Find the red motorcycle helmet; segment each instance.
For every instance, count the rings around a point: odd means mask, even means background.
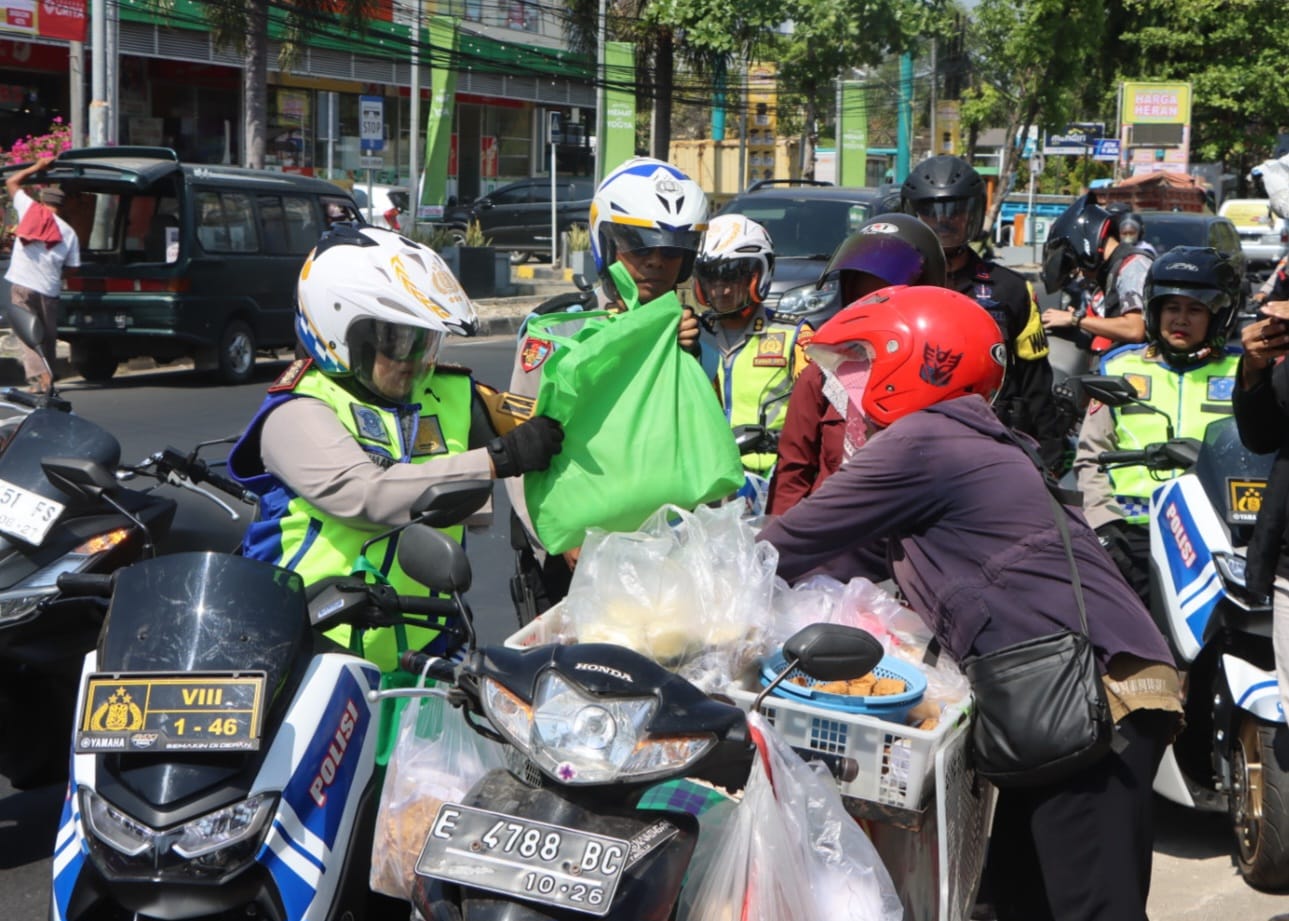
[[[915,286],[882,288],[837,313],[812,337],[811,352],[827,371],[844,360],[867,358],[872,368],[861,399],[861,410],[876,426],[885,427],[908,414],[965,394],[979,394],[991,402],[1003,384],[1006,353],[1001,331],[992,317],[969,296],[941,287]]]

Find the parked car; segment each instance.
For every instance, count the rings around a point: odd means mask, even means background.
[[[837,287],[834,282],[819,290],[815,284],[838,245],[860,224],[879,211],[883,193],[876,189],[839,187],[826,183],[804,180],[761,180],[729,201],[719,212],[742,214],[766,227],[774,244],[776,259],[775,270],[766,304],[782,317],[806,320],[816,329],[842,307]]]
[[[482,231],[495,248],[511,251],[512,262],[522,262],[534,256],[551,257],[551,182],[549,177],[535,177],[503,185],[470,203],[448,207],[441,222],[462,242],[468,224],[478,221]],[[589,226],[589,212],[595,184],[590,177],[559,178],[556,184],[556,238],[575,224]]]
[[[1210,213],[1167,211],[1146,211],[1141,213],[1143,228],[1143,239],[1148,242],[1161,254],[1178,245],[1212,247],[1230,257],[1243,277],[1247,270],[1247,259],[1243,250],[1239,233],[1230,219]]]
[[[408,190],[403,188],[385,185],[372,185],[370,208],[368,202],[367,185],[360,182],[354,184],[351,194],[365,221],[375,226],[399,231],[403,229],[402,224],[408,212],[410,201]]]
[[[294,288],[305,258],[330,222],[359,219],[358,208],[347,192],[331,183],[300,175],[180,162],[173,149],[148,147],[102,147],[65,151],[38,180],[60,186],[69,194],[63,212],[80,237],[82,267],[66,279],[58,337],[69,342],[73,367],[90,382],[111,379],[120,361],[146,355],[163,362],[190,355],[200,368],[216,369],[224,381],[237,384],[251,378],[257,351],[295,347]]]
[[[1289,222],[1271,213],[1269,199],[1226,199],[1217,212],[1232,221],[1240,237],[1241,245],[1248,262],[1248,268],[1259,280],[1265,278],[1289,249]]]

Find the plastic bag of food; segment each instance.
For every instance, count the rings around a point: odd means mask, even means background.
[[[756,541],[756,530],[742,517],[738,502],[715,508],[702,506],[691,513],[673,506],[663,507],[636,532],[588,531],[564,606],[580,642],[607,642],[630,647],[683,675],[707,692],[726,686],[741,669],[765,649],[778,553],[770,544]]]
[[[901,921],[904,912],[893,883],[875,848],[859,825],[846,813],[834,781],[821,765],[807,765],[759,714],[749,714],[749,727],[759,750],[743,798],[725,824],[718,841],[693,863],[678,909],[679,921]]]
[[[477,781],[490,770],[504,766],[504,748],[470,729],[461,710],[450,706],[441,694],[408,700],[401,714],[397,744],[388,766],[378,810],[371,861],[370,886],[375,892],[405,900],[410,899],[415,865],[434,819],[443,802],[460,802]]]
[[[1271,210],[1280,218],[1289,218],[1289,154],[1278,159],[1265,161],[1253,170],[1253,176],[1261,178],[1268,195]]]

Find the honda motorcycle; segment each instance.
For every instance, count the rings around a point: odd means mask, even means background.
[[[368,918],[371,840],[381,778],[375,763],[379,709],[367,696],[382,680],[376,666],[325,638],[322,632],[345,623],[357,628],[397,626],[406,614],[454,615],[457,607],[445,599],[397,596],[388,586],[367,584],[361,577],[329,579],[306,589],[297,573],[229,553],[192,552],[150,559],[103,576],[62,576],[62,590],[108,604],[101,639],[85,660],[79,686],[71,776],[54,845],[51,916],[54,921],[177,919],[297,921]],[[491,483],[432,487],[418,504],[419,518],[400,542],[400,560],[415,579],[415,532],[455,524],[479,509],[491,494]],[[70,486],[92,492],[103,471],[65,471]]]
[[[1251,454],[1240,442],[1234,417],[1211,422],[1202,440],[1174,438],[1139,449],[1103,452],[1097,459],[1101,466],[1142,465],[1166,478],[1152,494],[1149,506],[1152,612],[1184,675],[1186,729],[1166,753],[1155,780],[1155,790],[1176,803],[1198,809],[1228,812],[1237,844],[1236,862],[1245,880],[1258,888],[1281,889],[1289,886],[1289,728],[1279,702],[1272,644],[1271,599],[1255,596],[1245,585],[1245,550],[1273,458]],[[1148,408],[1125,378],[1080,377],[1080,385],[1092,397],[1113,407],[1134,403]]]

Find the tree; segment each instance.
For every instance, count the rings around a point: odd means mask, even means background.
[[[257,169],[264,168],[267,118],[267,83],[269,28],[269,0],[206,0],[206,15],[216,47],[233,48],[243,55],[243,107],[245,115],[245,165]],[[340,26],[351,32],[359,31],[374,8],[374,0],[295,0],[287,9],[281,64],[286,68],[313,24],[333,21],[332,12],[341,10]]]
[[[968,33],[968,51],[972,58],[974,85],[963,94],[962,119],[968,131],[981,126],[1003,126],[1007,142],[1001,147],[998,188],[1008,188],[1013,179],[1019,150],[1013,141],[1034,126],[1049,128],[1064,127],[1090,75],[1094,74],[1103,36],[1104,0],[980,0]],[[1003,196],[996,196],[984,223],[986,232],[993,226],[1001,209]]]
[[[1123,0],[1126,13],[1121,45],[1125,53],[1116,62],[1121,79],[1186,80],[1192,84],[1191,160],[1226,161],[1243,180],[1249,169],[1273,153],[1278,134],[1289,124],[1289,71],[1286,67],[1283,36],[1289,33],[1289,6],[1272,0],[1214,3],[1209,0],[1171,0],[1167,3]]]

